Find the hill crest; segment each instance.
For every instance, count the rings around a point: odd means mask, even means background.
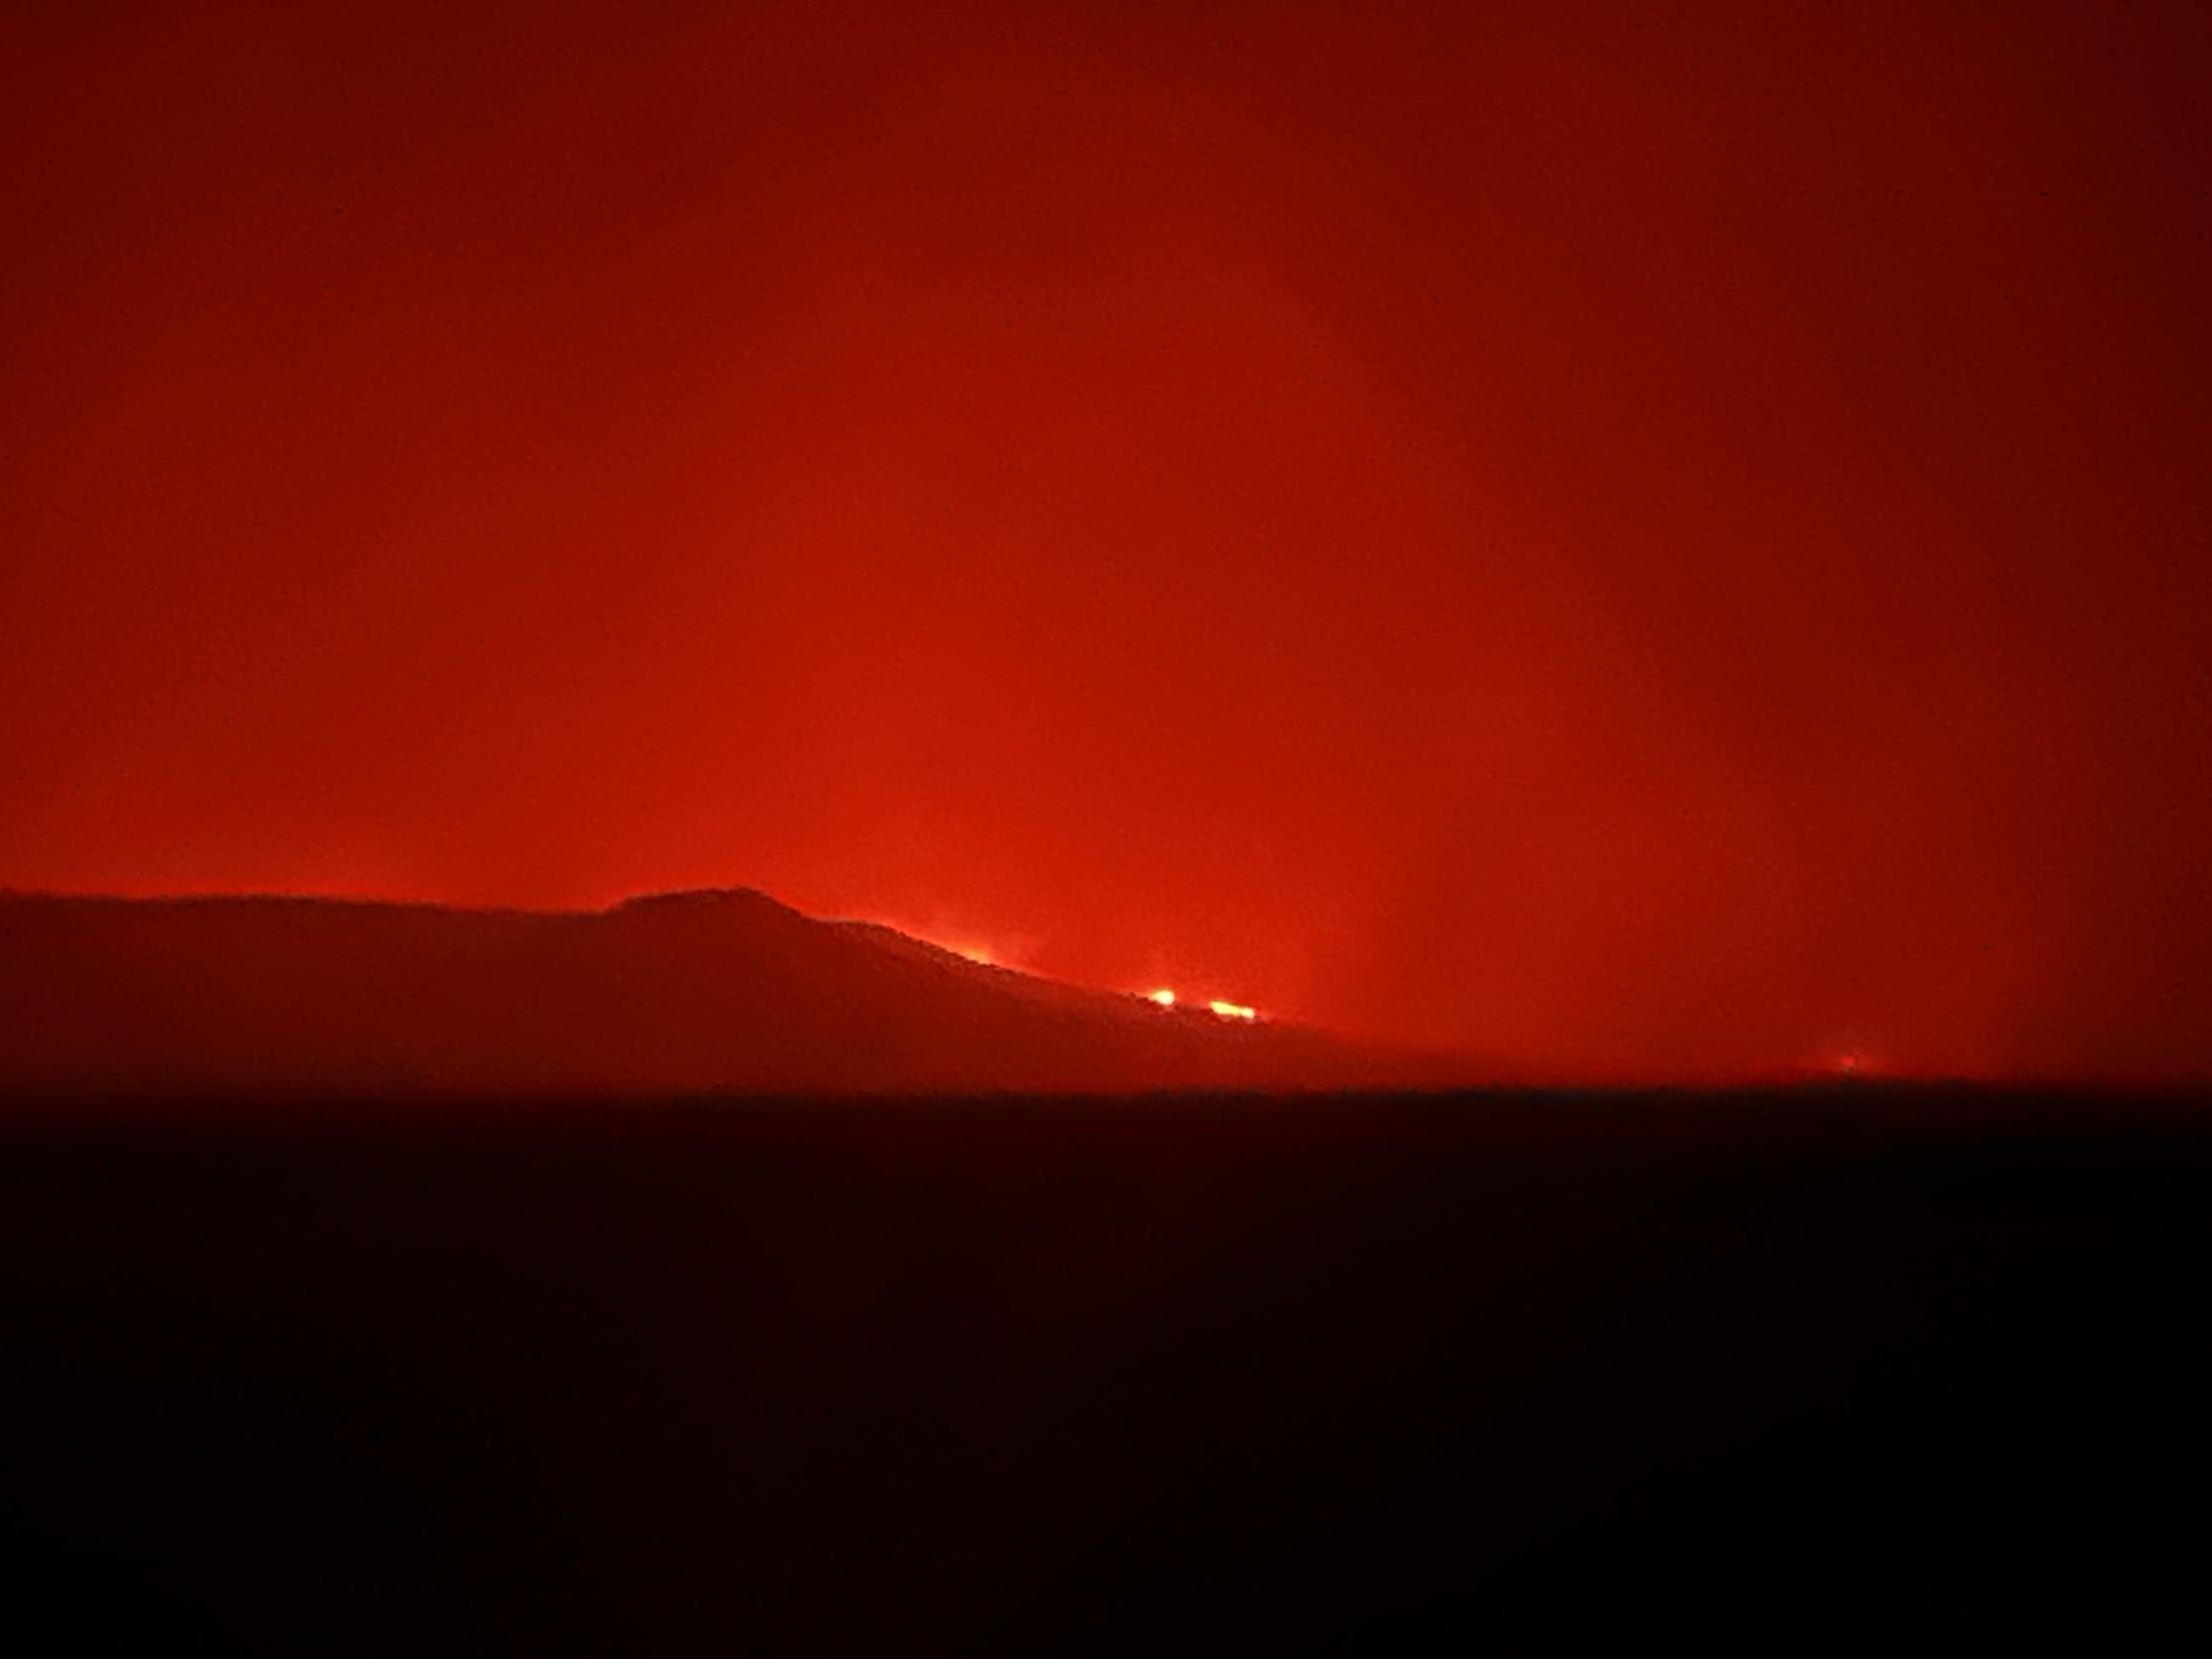
[[[1233,1021],[980,963],[877,922],[817,921],[754,889],[726,888],[642,895],[597,911],[541,912],[277,896],[146,899],[0,894],[0,1091],[358,1094],[727,1091],[790,1093],[1127,1092],[1164,1090],[1388,1087],[1438,1081],[1434,1065],[1299,1027]]]

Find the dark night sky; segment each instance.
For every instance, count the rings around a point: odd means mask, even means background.
[[[10,6],[0,65],[0,885],[131,892],[256,889],[571,906],[682,884],[757,884],[809,911],[881,917],[1082,981],[1186,990],[1579,1075],[1732,1073],[1860,1054],[1893,1070],[2212,1073],[2212,414],[2207,10],[2072,4],[1240,6]]]

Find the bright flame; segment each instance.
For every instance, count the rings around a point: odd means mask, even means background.
[[[1217,1000],[1210,1002],[1208,1006],[1213,1013],[1221,1018],[1249,1021],[1256,1019],[1256,1012],[1254,1008]]]
[[[994,957],[990,951],[981,947],[974,945],[960,945],[952,947],[956,954],[970,962],[981,965],[995,965]]]
[[[1147,1000],[1163,1007],[1173,1007],[1176,1000],[1176,994],[1170,989],[1160,988],[1146,994]]]

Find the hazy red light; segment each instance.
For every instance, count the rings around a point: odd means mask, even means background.
[[[1463,8],[638,9],[634,7],[42,8],[9,39],[0,260],[0,884],[134,892],[263,889],[570,906],[658,888],[751,884],[817,915],[905,916],[1009,963],[1100,986],[1229,987],[1270,1012],[1577,1075],[1730,1075],[1802,1066],[1849,1029],[1889,1073],[2212,1070],[2212,476],[2199,64],[2212,56],[2203,8]]]

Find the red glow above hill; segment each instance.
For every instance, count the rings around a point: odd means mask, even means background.
[[[1736,1074],[1877,1054],[1885,1072],[2212,1072],[2212,747],[2206,315],[2201,9],[2063,7],[1783,9],[1148,7],[641,9],[636,7],[52,8],[9,26],[0,122],[0,885],[131,892],[278,890],[571,906],[659,888],[751,884],[816,915],[885,916],[1000,960],[1097,986],[1215,988],[1278,1016],[1588,1075]]]

